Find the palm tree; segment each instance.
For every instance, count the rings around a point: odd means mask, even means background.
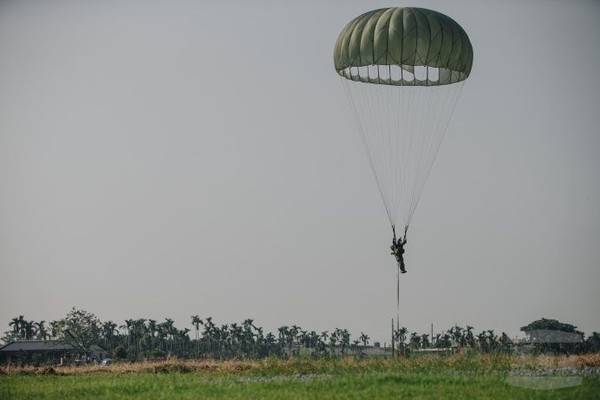
[[[200,319],[198,315],[193,315],[195,316],[191,316],[192,321],[192,325],[195,327],[195,338],[197,342],[199,339],[199,325],[202,324],[202,320]]]
[[[507,353],[507,354],[511,352],[512,348],[512,341],[508,335],[504,332],[503,331],[499,340],[500,346],[500,351]]]
[[[451,335],[453,340],[455,341],[457,345],[462,347],[464,345],[463,330],[460,326],[456,325],[454,327],[449,330],[450,336]]]
[[[127,346],[128,348],[131,344],[133,331],[132,333],[133,321],[133,319],[126,319],[125,321],[125,325],[121,325],[120,328],[126,330],[127,340]]]
[[[425,349],[430,347],[429,336],[428,334],[422,334],[421,337],[421,347]]]
[[[398,351],[402,350],[403,355],[406,356],[406,345],[405,343],[408,330],[406,327],[400,327],[399,329],[395,330],[394,329],[393,339],[398,345]]]
[[[496,351],[499,346],[499,344],[498,339],[493,330],[487,330],[487,334],[489,347],[489,351]]]
[[[359,337],[360,342],[362,342],[363,346],[366,347],[367,347],[370,338],[369,337],[369,336],[362,332],[361,333]]]
[[[298,342],[300,347],[306,349],[310,349],[311,345],[310,340],[310,336],[307,330],[301,330],[298,335]]]
[[[330,353],[332,356],[335,355],[335,348],[338,341],[338,331],[337,327],[331,335],[330,334],[329,341]]]
[[[435,347],[443,347],[440,345],[441,341],[440,343],[441,334],[437,333],[433,339],[432,337],[432,346]]]
[[[165,351],[170,354],[173,350],[173,337],[176,331],[174,327],[174,320],[173,320],[169,318],[165,318],[165,322],[162,323],[163,333],[165,336],[166,347]]]
[[[264,342],[265,338],[264,336],[263,329],[260,327],[256,327],[252,325],[254,328],[256,333],[254,335],[255,339],[254,340],[254,345],[253,354],[256,356],[260,357],[264,346]]]
[[[117,324],[111,321],[107,321],[102,324],[101,331],[106,349],[112,353],[114,349],[114,339],[117,332],[116,327],[117,329]]]
[[[207,350],[210,355],[214,357],[214,347],[216,343],[216,326],[212,321],[212,317],[207,317],[205,322],[200,322],[204,327],[204,331],[202,337],[202,341],[204,342],[205,350]]]
[[[323,331],[318,337],[317,348],[319,352],[323,355],[327,355],[327,343],[329,338],[329,334],[328,331]]]
[[[23,315],[21,315],[17,318],[13,318],[11,322],[10,321],[9,326],[13,326],[13,333],[22,339],[26,339],[26,333],[27,329],[28,321],[25,320]]]
[[[21,338],[24,339],[26,338],[26,334],[28,321],[25,320],[23,315],[21,315],[18,317],[19,323],[19,333]]]
[[[243,330],[237,323],[233,323],[228,326],[224,324],[223,329],[228,332],[226,336],[227,341],[226,346],[227,348],[226,353],[227,353],[226,357],[239,356],[242,349],[243,335]]]
[[[342,355],[346,354],[347,349],[350,345],[350,339],[351,335],[347,329],[341,329],[339,334],[341,347],[341,351]]]
[[[298,340],[298,335],[301,329],[298,325],[294,325],[289,329],[288,334],[289,334],[288,343],[289,349],[292,354],[294,353],[292,349],[295,343],[296,344]]]
[[[421,344],[421,338],[416,332],[412,332],[410,336],[409,343],[409,344],[413,350],[419,348]]]
[[[51,321],[50,324],[51,330],[51,334],[52,338],[56,339],[60,338],[60,337],[62,333],[61,322],[59,321]]]
[[[289,327],[285,326],[283,326],[279,328],[278,327],[279,341],[280,352],[283,356],[283,349],[284,349],[288,339],[289,335]]]
[[[483,331],[477,335],[477,337],[479,345],[481,351],[485,353],[489,352],[489,347],[487,341],[487,336],[485,331]]]
[[[466,332],[464,336],[466,344],[470,347],[473,348],[476,346],[476,342],[475,337],[473,333],[473,326],[471,326],[467,325],[466,330]]]
[[[22,316],[12,318],[11,322],[8,325],[13,327],[13,332],[16,336],[17,335],[20,333],[21,321],[23,320],[23,316],[21,315]]]
[[[136,354],[138,358],[147,350],[147,342],[145,338],[147,331],[146,324],[145,326],[146,319],[138,319],[133,321],[133,325],[135,334],[136,344]]]
[[[253,332],[258,332],[257,328],[254,325],[252,319],[246,319],[243,323],[243,330],[241,333],[241,338],[242,352],[247,356],[251,356],[256,353],[257,349],[257,341],[259,340],[259,336]],[[260,334],[262,337],[262,330]]]
[[[451,342],[451,338],[450,334],[447,332],[442,335],[437,334],[436,341],[436,345],[437,347],[446,348],[451,347],[452,343]]]
[[[33,338],[36,332],[35,327],[35,322],[33,321],[28,321],[24,320],[21,325],[21,337],[25,339],[29,340]]]
[[[324,331],[320,334],[320,338],[323,342],[327,342],[328,338],[329,338],[329,334],[328,331]]]
[[[164,323],[158,323],[156,327],[157,331],[158,347],[159,350],[166,353],[167,349],[167,342],[166,344],[168,334],[166,329]]]
[[[265,354],[263,355],[270,356],[272,351],[277,355],[278,353],[277,339],[273,333],[270,332],[265,336],[264,341],[264,348]]]
[[[189,328],[185,328],[181,330],[175,330],[176,340],[177,344],[176,349],[176,354],[180,357],[184,356],[188,350],[188,346],[190,339],[188,334],[191,330]]]
[[[39,322],[34,323],[36,324],[35,325],[37,333],[37,338],[41,340],[47,340],[48,334],[48,333],[45,327],[45,322],[47,322],[43,320]]]
[[[146,328],[149,335],[150,341],[150,348],[153,350],[157,350],[156,343],[156,337],[158,330],[157,321],[152,319],[148,319],[148,323]]]
[[[309,333],[310,341],[311,344],[310,345],[313,352],[319,351],[320,341],[320,335],[314,330]]]
[[[221,327],[216,329],[217,337],[219,345],[219,358],[223,359],[228,357],[228,352],[231,347],[232,338],[229,331],[229,325],[224,323]]]

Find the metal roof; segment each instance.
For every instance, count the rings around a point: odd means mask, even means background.
[[[0,353],[4,352],[33,351],[78,351],[78,348],[74,345],[60,341],[55,341],[49,340],[45,341],[41,340],[22,340],[9,343],[4,346],[0,347]],[[105,351],[98,346],[94,345],[89,347],[91,351]]]

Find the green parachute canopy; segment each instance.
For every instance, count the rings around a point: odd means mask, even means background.
[[[405,7],[378,9],[363,14],[350,21],[339,35],[334,48],[334,62],[336,71],[340,76],[347,96],[392,228],[402,226],[407,230],[411,221],[456,104],[473,64],[473,48],[465,31],[451,18],[438,12],[426,9]]]
[[[352,80],[379,84],[405,86],[432,86],[447,85],[465,80],[470,74],[473,61],[473,48],[467,35],[460,25],[446,15],[429,9],[409,7],[395,7],[375,10],[362,14],[347,24],[338,37],[334,50],[334,62],[336,71],[343,77]]]

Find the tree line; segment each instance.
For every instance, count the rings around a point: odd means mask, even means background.
[[[249,318],[239,323],[217,324],[212,317],[200,318],[197,314],[190,317],[190,328],[178,329],[170,317],[160,321],[144,318],[125,320],[122,325],[111,321],[101,321],[94,314],[74,308],[63,318],[55,321],[30,321],[20,315],[11,320],[2,340],[6,343],[16,340],[60,340],[70,342],[75,338],[76,344],[88,348],[93,345],[98,345],[117,359],[137,360],[166,357],[227,359],[244,358],[287,357],[300,354],[322,357],[351,354],[360,355],[369,345],[370,337],[364,333],[353,339],[348,329],[335,328],[331,331],[318,332],[304,329],[296,325],[279,327],[276,333],[266,332]],[[456,325],[442,333],[433,336],[409,331],[404,326],[394,331],[395,347],[401,355],[427,348],[463,348],[484,353],[503,352],[512,352],[514,344],[506,333],[497,334],[492,330],[484,330],[477,333],[472,326],[463,327]],[[600,334],[595,332],[585,340],[582,332],[576,330],[575,326],[543,318],[521,328],[526,333],[542,329],[556,329],[581,334],[581,342],[572,344],[555,346],[540,344],[537,348],[542,351],[578,353],[589,352],[600,352]],[[67,330],[72,336],[66,335]]]

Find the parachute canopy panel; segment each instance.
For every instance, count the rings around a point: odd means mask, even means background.
[[[355,81],[401,86],[434,86],[447,85],[465,80],[470,74],[473,61],[473,48],[467,35],[460,25],[446,15],[429,9],[409,7],[394,7],[370,11],[361,15],[347,24],[338,37],[334,50],[334,62],[336,71],[343,77]]]

